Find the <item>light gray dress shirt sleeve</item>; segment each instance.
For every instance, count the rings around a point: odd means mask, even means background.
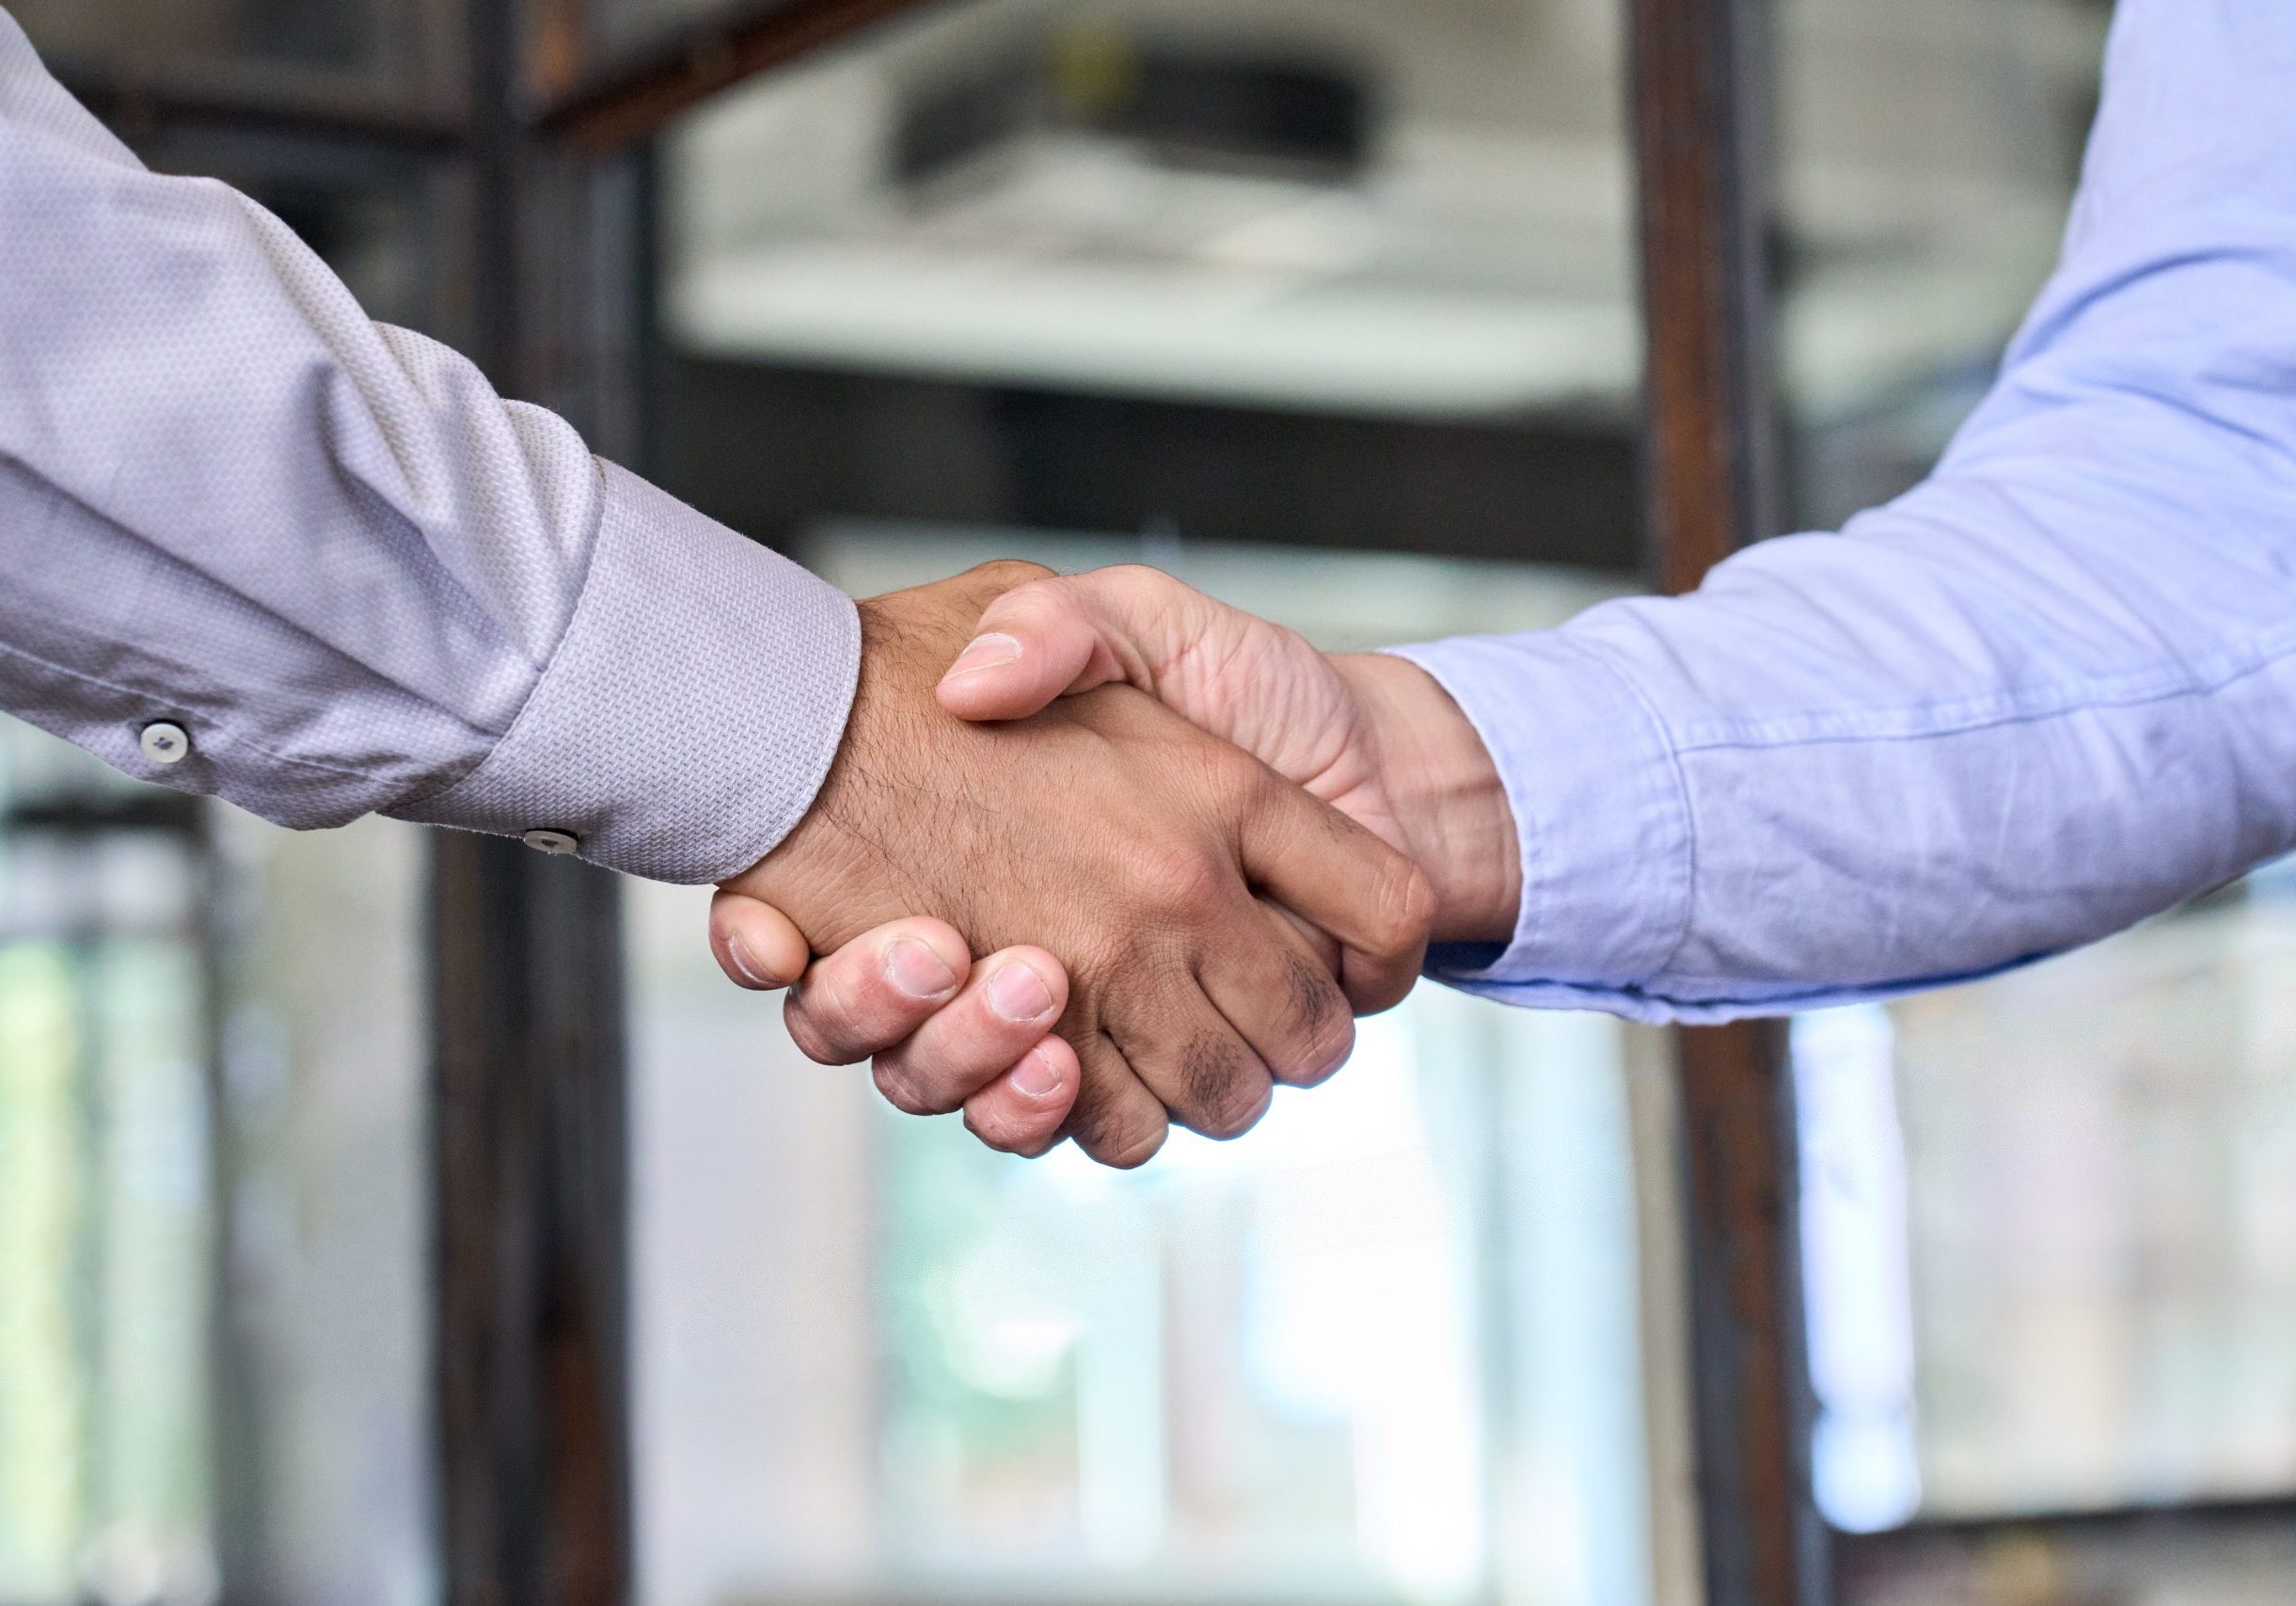
[[[808,808],[840,742],[859,664],[855,609],[832,587],[593,455],[562,420],[497,396],[471,364],[426,338],[371,321],[325,266],[278,220],[225,184],[150,173],[50,78],[11,17],[0,9],[0,705],[132,774],[186,791],[212,793],[291,828],[335,826],[370,813],[503,835],[554,832],[598,864],[661,880],[699,883],[736,874],[772,849]]]

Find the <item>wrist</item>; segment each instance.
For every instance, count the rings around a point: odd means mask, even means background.
[[[1496,763],[1471,722],[1434,677],[1408,660],[1383,654],[1336,656],[1331,662],[1352,690],[1366,717],[1382,782],[1406,837],[1405,848],[1430,880],[1437,898],[1433,938],[1436,942],[1506,943],[1516,930],[1522,883],[1520,845],[1513,814]]]
[[[764,860],[720,886],[773,905],[791,917],[820,953],[831,952],[886,920],[929,908],[934,914],[955,919],[957,910],[928,902],[886,847],[888,812],[901,806],[889,793],[889,783],[904,772],[900,756],[934,752],[936,735],[950,736],[961,728],[940,720],[928,697],[935,654],[950,652],[962,623],[920,645],[917,637],[930,635],[889,607],[884,597],[857,604],[861,651],[851,704],[839,743],[809,809]],[[942,764],[957,763],[954,754],[942,753]]]

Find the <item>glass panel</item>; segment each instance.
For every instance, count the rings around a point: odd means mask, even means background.
[[[1433,988],[1363,1027],[1355,1061],[1328,1088],[1282,1098],[1259,1131],[1229,1146],[1180,1137],[1141,1173],[1102,1173],[1070,1150],[1032,1165],[982,1152],[957,1121],[911,1121],[882,1106],[864,1073],[802,1063],[770,1004],[727,988],[702,946],[706,900],[689,891],[634,888],[643,1597],[655,1606],[776,1599],[1639,1603],[1654,1598],[1629,1061],[1652,1042],[1607,1019],[1514,1012]],[[1517,567],[1165,545],[1152,555],[1181,577],[1342,645],[1388,632],[1551,623],[1607,589],[1589,577]],[[1079,567],[1142,557],[1141,543],[991,531],[890,530],[845,523],[808,543],[809,562],[858,593],[949,572],[987,550]]]
[[[460,109],[461,0],[170,0],[160,6],[142,0],[10,0],[9,8],[53,69],[64,73],[105,72],[128,79],[166,82],[189,73],[212,82],[219,74],[254,93],[357,88],[388,91],[410,103],[451,114]]]
[[[2279,1510],[2250,1513],[2156,1514],[2140,1524],[2091,1523],[2020,1524],[1997,1532],[1916,1532],[1876,1536],[1851,1548],[1845,1567],[1845,1598],[1877,1606],[1935,1606],[1941,1601],[2009,1606],[2079,1606],[2104,1600],[2118,1606],[2281,1606],[2296,1570],[2296,1529]]]
[[[436,1598],[430,1541],[426,1043],[423,834],[415,827],[372,819],[340,832],[303,835],[231,815],[219,820],[219,849],[235,908],[235,939],[228,951],[224,1063],[233,1169],[230,1321],[236,1346],[234,1459],[249,1503],[230,1538],[235,1585],[258,1598],[367,1606],[414,1606]]]
[[[0,1599],[27,1606],[91,1600],[203,1606],[223,1582],[259,1598],[397,1606],[431,1598],[427,1540],[420,833],[384,821],[303,837],[223,811],[162,831],[75,822],[71,810],[135,798],[144,790],[43,734],[0,723]]]
[[[1862,1528],[1911,1514],[1973,1516],[2282,1495],[2296,1489],[2296,1259],[2283,1228],[2296,1203],[2296,911],[2286,871],[2080,954],[1989,983],[1876,1010],[1805,1019],[1797,1041],[1818,1168],[1828,1267],[1845,1308],[1820,1316],[1835,1339],[1819,1459],[1837,1517]]]
[[[207,994],[198,914],[202,855],[197,841],[178,832],[13,826],[17,776],[49,811],[93,795],[83,767],[12,726],[0,729],[8,764],[0,775],[0,1599],[39,1603],[83,1598],[204,1600],[214,1588],[212,1402],[208,1391],[213,1245]]]
[[[1803,1110],[1813,1358],[1822,1409],[1815,1457],[1820,1502],[1837,1525],[1859,1532],[1935,1519],[2296,1494],[2296,1260],[2284,1250],[2296,1169],[2296,1040],[2283,1000],[2296,978],[2286,871],[2275,871],[2091,950],[2016,976],[1900,1004],[1805,1017],[1794,1036]],[[1878,0],[1798,0],[1781,8],[1784,357],[1798,523],[1824,529],[1916,482],[1988,382],[2002,347],[2052,263],[2095,100],[2106,7],[2056,0],[1894,7]],[[2073,1550],[2058,1550],[2059,1571],[1969,1598],[2085,1599]],[[1853,1575],[1852,1599],[1956,1598],[1946,1569],[1902,1596],[1879,1573]],[[2016,1556],[2015,1536],[1994,1549],[1884,1547],[1891,1556]],[[2232,1582],[2192,1598],[2241,1599]]]
[[[13,810],[38,806],[96,805],[126,796],[144,794],[147,788],[83,752],[20,723],[0,716],[0,803]]]
[[[347,1606],[416,1606],[437,1597],[429,1567],[420,834],[374,820],[340,833],[301,836],[139,785],[26,725],[0,723],[0,1600],[29,1606],[87,1601],[201,1606],[215,1595]],[[373,314],[453,339],[461,302],[438,257],[464,192],[450,172],[214,132],[178,132],[146,145],[156,166],[227,178],[271,206],[330,261]],[[105,821],[150,815],[172,829],[130,831]]]
[[[689,350],[722,357],[1384,416],[1496,420],[1545,412],[1623,420],[1639,367],[1621,125],[1618,8],[1603,0],[1329,0],[1317,6],[1174,0],[1090,5],[987,0],[951,8],[740,92],[696,118],[671,156],[670,326]]]
[[[1878,0],[1791,0],[1779,7],[1777,110],[1780,126],[1781,382],[1793,438],[1791,501],[1798,526],[1828,529],[1921,479],[1989,380],[2000,352],[2053,263],[2095,100],[2107,8],[2082,0],[1950,0],[1911,8]]]

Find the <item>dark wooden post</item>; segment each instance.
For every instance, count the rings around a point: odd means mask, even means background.
[[[627,1606],[635,1592],[629,1326],[628,1126],[619,891],[612,876],[501,841],[441,834],[434,850],[434,1360],[441,1569],[448,1606]],[[637,56],[586,62],[577,0],[467,0],[473,98],[466,146],[474,180],[473,356],[504,392],[560,409],[606,454],[631,462],[642,439],[636,375],[637,302],[648,263],[644,142],[709,94],[926,0],[746,0],[709,8]],[[537,73],[525,72],[528,43],[538,46]]]
[[[626,1344],[626,1144],[613,884],[599,874],[483,837],[441,836],[434,856],[435,1004],[438,1042],[435,1085],[435,1341],[439,1521],[445,1597],[451,1606],[621,1606],[631,1598],[630,1457]]]
[[[1763,177],[1765,49],[1759,0],[1629,0],[1646,335],[1645,475],[1651,567],[1667,592],[1687,592],[1733,550],[1775,532],[1774,431],[1762,241],[1768,213]],[[1701,1520],[1707,1606],[1813,1606],[1826,1597],[1823,1534],[1809,1500],[1809,1401],[1799,1270],[1794,1113],[1783,1031],[1770,1024],[1682,1030],[1679,1054]]]
[[[628,1312],[627,1121],[618,889],[610,875],[502,841],[441,833],[433,858],[435,1428],[442,1582],[448,1606],[626,1606],[634,1592]],[[468,0],[473,105],[469,147],[475,191],[474,356],[505,393],[567,405],[561,376],[590,341],[578,315],[589,304],[553,276],[597,269],[606,260],[588,248],[581,177],[552,167],[526,133],[518,0]]]

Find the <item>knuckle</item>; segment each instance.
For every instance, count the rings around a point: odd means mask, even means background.
[[[966,578],[1001,592],[1009,591],[1037,580],[1054,578],[1056,572],[1044,565],[1020,559],[996,559],[978,565],[967,572]]]
[[[1248,753],[1225,741],[1203,743],[1193,751],[1207,792],[1227,815],[1234,816],[1262,806],[1280,784],[1280,778]]]
[[[1284,983],[1293,1028],[1307,1038],[1328,1034],[1336,1027],[1346,1024],[1350,1017],[1341,991],[1327,966],[1313,957],[1295,951],[1285,954]]]
[[[1040,1153],[1045,1146],[1047,1137],[1041,1130],[1041,1123],[994,1105],[978,1108],[968,1107],[965,1116],[965,1125],[985,1146],[999,1152],[1025,1155]]]
[[[1292,1018],[1290,1041],[1292,1063],[1286,1067],[1291,1081],[1304,1085],[1323,1079],[1352,1049],[1354,1034],[1353,1013],[1336,980],[1320,962],[1296,953],[1288,959],[1287,975]]]
[[[1433,887],[1423,871],[1406,857],[1386,854],[1374,892],[1371,940],[1382,956],[1401,957],[1408,954],[1425,942],[1435,912]]]
[[[966,1130],[985,1146],[995,1151],[1009,1153],[1016,1149],[1015,1124],[1009,1116],[1002,1111],[974,1109],[968,1106],[962,1118]]]
[[[1256,1127],[1264,1117],[1272,1104],[1272,1084],[1263,1079],[1255,1090],[1246,1095],[1240,1093],[1227,1103],[1208,1121],[1195,1128],[1203,1136],[1217,1141],[1226,1142],[1243,1137]]]
[[[784,1025],[793,1042],[806,1057],[819,1064],[831,1065],[850,1063],[851,1057],[844,1055],[837,1044],[831,1041],[797,994],[791,994],[784,1005]]]
[[[1158,596],[1166,595],[1179,588],[1180,583],[1167,574],[1148,564],[1132,563],[1112,565],[1099,572],[1097,578],[1116,586]]]
[[[1112,1140],[1105,1141],[1096,1149],[1088,1150],[1096,1160],[1112,1169],[1122,1170],[1137,1169],[1151,1161],[1164,1146],[1168,1135],[1168,1124],[1160,1119],[1152,1123],[1144,1120],[1131,1124]]]
[[[958,1062],[937,1056],[920,1056],[911,1042],[882,1057],[900,1068],[913,1096],[929,1114],[940,1115],[957,1112],[991,1074],[974,1072]]]
[[[1338,1042],[1311,1069],[1299,1075],[1287,1079],[1285,1085],[1304,1089],[1317,1088],[1331,1080],[1347,1063],[1352,1057],[1354,1045],[1354,1036],[1352,1028],[1344,1040]]]
[[[1182,1052],[1180,1070],[1188,1103],[1187,1124],[1201,1135],[1222,1140],[1241,1136],[1259,1121],[1273,1092],[1264,1068],[1238,1045],[1208,1038],[1193,1041]]]
[[[844,965],[826,961],[815,966],[800,986],[790,993],[784,1012],[795,1035],[801,1026],[812,1046],[807,1047],[808,1055],[826,1064],[847,1064],[858,1060],[869,1051],[862,1042],[866,1025],[866,1012]]]
[[[920,1091],[909,1071],[896,1060],[887,1057],[880,1057],[872,1066],[872,1079],[879,1093],[894,1108],[907,1115],[924,1117],[946,1112],[934,1107],[933,1102]]]
[[[1129,987],[1145,997],[1152,995],[1160,1016],[1178,1007],[1173,990],[1190,971],[1196,942],[1195,923],[1177,911],[1151,906],[1152,916],[1111,942],[1100,973],[1101,993],[1113,994],[1117,987]]]
[[[1318,1086],[1338,1071],[1352,1056],[1355,1042],[1355,1031],[1352,1014],[1343,1014],[1329,1030],[1312,1041],[1293,1081],[1302,1086]]]
[[[1104,1102],[1096,1102],[1090,1109],[1081,1111],[1073,1123],[1073,1135],[1077,1143],[1093,1160],[1116,1169],[1133,1169],[1147,1163],[1161,1150],[1168,1133],[1168,1123],[1162,1110],[1144,1106],[1137,1110],[1109,1107]]]
[[[1140,849],[1135,859],[1135,877],[1151,909],[1168,915],[1192,918],[1220,904],[1230,891],[1232,872],[1210,854],[1190,847],[1158,844]]]

